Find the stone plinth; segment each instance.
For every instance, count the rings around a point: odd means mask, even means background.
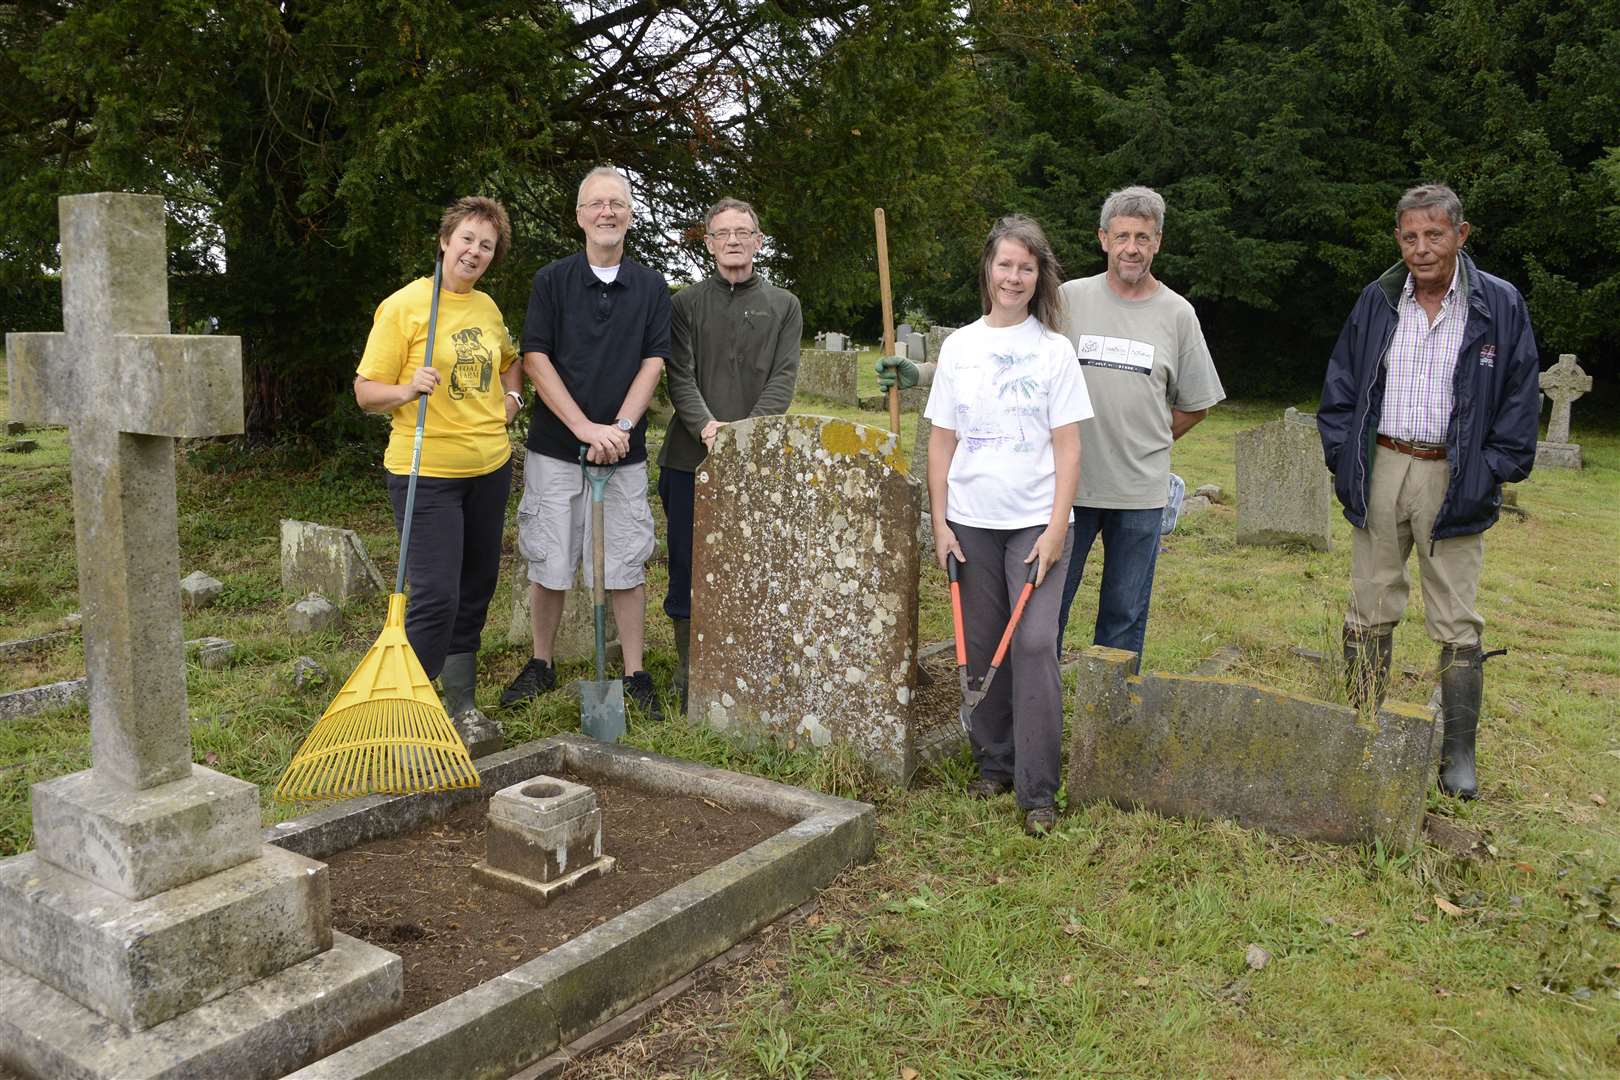
[[[1247,827],[1335,843],[1381,843],[1393,850],[1408,850],[1419,841],[1427,788],[1433,783],[1437,761],[1435,722],[1430,713],[1405,705],[1388,705],[1374,716],[1362,716],[1354,710],[1224,678],[1159,674],[1129,676],[1135,654],[1093,645],[1081,657],[1071,730],[1068,794],[1070,807],[1096,801],[1192,818],[1232,818]]]
[[[890,777],[905,780],[914,768],[911,715],[916,635],[920,485],[910,477],[897,435],[835,419],[803,415],[754,418],[725,427],[696,477],[690,715],[718,729],[815,745],[844,744]]]
[[[1282,419],[1236,435],[1237,543],[1260,546],[1300,543],[1325,552],[1331,545],[1332,509],[1332,477],[1324,465],[1314,417],[1289,408]]]
[[[190,777],[130,794],[101,785],[90,770],[35,784],[31,792],[35,847],[61,868],[129,900],[139,900],[219,872],[259,856],[259,794],[257,786],[194,764]]]
[[[317,593],[340,604],[384,590],[386,586],[381,574],[367,554],[358,535],[351,530],[332,527],[310,522],[282,519],[281,524],[281,583],[284,591],[296,594]]]
[[[615,860],[602,854],[602,814],[593,791],[589,787],[543,775],[511,785],[490,799],[487,821],[486,859],[474,868],[484,883],[544,901],[582,881],[611,871]]]
[[[1578,444],[1537,441],[1534,469],[1558,469],[1581,470],[1584,465],[1582,447]]]
[[[266,845],[261,856],[220,873],[139,901],[130,901],[47,863],[34,851],[0,861],[0,908],[8,913],[7,933],[0,936],[0,959],[131,1031],[148,1028],[330,948],[329,893],[325,865]]]
[[[858,404],[857,378],[860,354],[850,351],[836,351],[830,349],[801,349],[795,395],[809,395],[853,407]]]

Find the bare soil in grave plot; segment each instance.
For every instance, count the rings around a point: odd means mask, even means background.
[[[791,820],[755,810],[727,808],[706,799],[650,792],[627,785],[562,774],[565,778],[592,786],[603,813],[603,852],[618,860],[613,872],[586,882],[542,906],[479,883],[471,868],[485,856],[486,801],[462,806],[445,819],[396,838],[366,843],[328,857],[333,928],[399,954],[404,962],[405,998],[401,1018],[413,1015],[534,958],[714,866],[793,824]]]

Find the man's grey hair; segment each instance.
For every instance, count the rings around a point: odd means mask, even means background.
[[[1114,218],[1122,216],[1145,218],[1154,221],[1155,233],[1162,233],[1164,225],[1166,206],[1164,198],[1150,188],[1138,185],[1116,190],[1109,195],[1103,204],[1099,220],[1099,228],[1108,231]]]
[[[1427,184],[1409,188],[1396,204],[1395,215],[1396,229],[1400,228],[1402,216],[1408,211],[1425,211],[1437,208],[1444,211],[1453,229],[1459,228],[1464,220],[1461,200],[1449,186],[1442,184]]]
[[[625,193],[626,201],[634,209],[635,205],[627,177],[619,170],[611,166],[602,165],[591,169],[581,181],[576,196],[576,207],[582,202],[584,190],[592,180],[603,177],[609,177],[615,179],[622,187]]]
[[[715,217],[726,211],[735,211],[747,213],[753,222],[753,226],[757,232],[761,228],[758,214],[750,204],[743,200],[728,196],[720,199],[707,210],[704,221],[706,231],[711,225]]]

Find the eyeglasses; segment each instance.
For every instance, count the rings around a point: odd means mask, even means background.
[[[577,208],[587,210],[594,214],[599,214],[605,209],[617,214],[625,212],[630,208],[628,203],[619,199],[608,200],[598,199],[587,203],[580,203]]]
[[[757,230],[750,228],[736,228],[734,229],[722,229],[707,233],[709,237],[724,243],[735,237],[737,240],[746,242],[758,234]]]

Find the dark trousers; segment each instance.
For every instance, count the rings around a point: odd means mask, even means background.
[[[511,460],[489,474],[467,478],[419,477],[405,572],[410,588],[406,612],[406,635],[428,678],[437,678],[447,655],[477,651],[490,602],[499,574],[504,515],[511,484]],[[397,528],[402,530],[409,477],[389,474],[387,480]]]
[[[1082,578],[1088,554],[1100,534],[1105,552],[1093,644],[1135,652],[1141,662],[1164,509],[1121,510],[1076,506],[1071,526],[1072,552],[1063,589],[1057,639],[1060,647],[1072,603]]]
[[[1013,783],[1019,806],[1025,809],[1053,806],[1059,779],[1063,715],[1056,624],[1071,540],[1066,538],[1063,557],[1049,569],[1045,581],[1033,591],[990,692],[972,714],[970,744],[982,777]],[[1025,560],[1045,526],[1013,530],[998,530],[951,524],[965,558],[959,573],[969,673],[979,678],[987,671],[1027,576]]]
[[[693,543],[693,523],[695,496],[695,473],[661,466],[657,489],[666,516],[668,555],[668,586],[663,607],[670,619],[691,619],[691,574]]]

